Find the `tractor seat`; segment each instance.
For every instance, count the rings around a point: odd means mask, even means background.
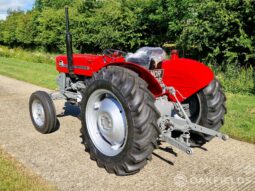
[[[165,51],[162,48],[158,47],[143,47],[139,49],[134,53],[128,53],[125,59],[127,62],[131,62],[142,66],[148,69],[152,68],[152,64],[157,64],[165,59],[166,55]]]

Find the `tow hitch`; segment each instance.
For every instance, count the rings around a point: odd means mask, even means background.
[[[203,134],[212,136],[217,137],[225,141],[229,139],[229,135],[223,134],[219,132],[202,126],[191,122],[191,121],[187,115],[183,107],[179,101],[176,95],[176,91],[173,86],[168,88],[168,89],[171,94],[176,99],[176,103],[175,107],[181,112],[184,117],[184,119],[179,119],[172,117],[168,116],[164,116],[159,125],[161,129],[161,133],[160,138],[161,141],[164,141],[174,146],[190,155],[193,154],[193,150],[190,146],[190,131],[201,133]],[[182,132],[180,136],[176,138],[173,137],[173,131],[177,131]]]

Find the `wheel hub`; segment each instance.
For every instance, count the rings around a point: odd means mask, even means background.
[[[45,120],[45,116],[44,109],[40,101],[38,100],[34,100],[32,104],[32,113],[34,121],[38,126],[43,126]]]
[[[106,90],[97,90],[92,93],[88,101],[86,109],[86,118],[87,128],[91,139],[96,147],[104,154],[109,156],[113,156],[119,153],[123,149],[127,134],[126,119],[125,113],[123,107],[119,101],[110,91]]]
[[[100,115],[99,113],[98,120],[98,124],[100,131],[111,131],[113,127],[113,122],[111,116],[107,113],[101,113]]]

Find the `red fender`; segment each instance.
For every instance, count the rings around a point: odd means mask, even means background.
[[[180,101],[184,101],[184,100],[200,90],[205,87],[214,79],[214,75],[210,68],[203,64],[199,62],[189,59],[181,58],[177,58],[179,57],[175,55],[169,60],[167,60],[162,63],[162,67],[164,70],[163,81],[166,86],[170,86],[174,87],[177,91],[177,96],[179,100]],[[169,93],[167,93],[170,99],[175,100]],[[182,96],[178,95],[178,91],[182,95]]]
[[[161,86],[155,77],[145,68],[136,64],[128,62],[121,62],[117,63],[112,63],[108,65],[115,65],[127,68],[137,73],[142,79],[148,83],[148,88],[156,97],[161,95],[162,93],[162,88]]]

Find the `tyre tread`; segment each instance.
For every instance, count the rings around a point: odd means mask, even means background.
[[[131,113],[133,118],[133,123],[134,131],[133,142],[132,146],[123,159],[117,163],[113,164],[105,161],[100,158],[97,158],[96,154],[94,153],[94,149],[90,149],[85,138],[85,131],[86,125],[85,120],[82,120],[82,138],[85,145],[86,149],[90,154],[90,156],[96,160],[99,167],[103,167],[110,173],[114,173],[117,175],[126,175],[133,174],[139,171],[147,164],[147,160],[151,158],[152,153],[154,149],[154,145],[158,136],[159,132],[158,126],[154,124],[157,120],[159,116],[158,112],[154,105],[155,98],[152,94],[147,88],[147,83],[139,77],[137,73],[125,68],[116,66],[109,66],[106,68],[104,68],[96,74],[93,75],[93,77],[85,82],[86,86],[90,86],[94,82],[97,80],[102,80],[106,81],[111,82],[113,86],[120,90],[125,98],[126,102]],[[83,100],[81,105],[84,105]],[[86,90],[84,90],[84,95]]]

